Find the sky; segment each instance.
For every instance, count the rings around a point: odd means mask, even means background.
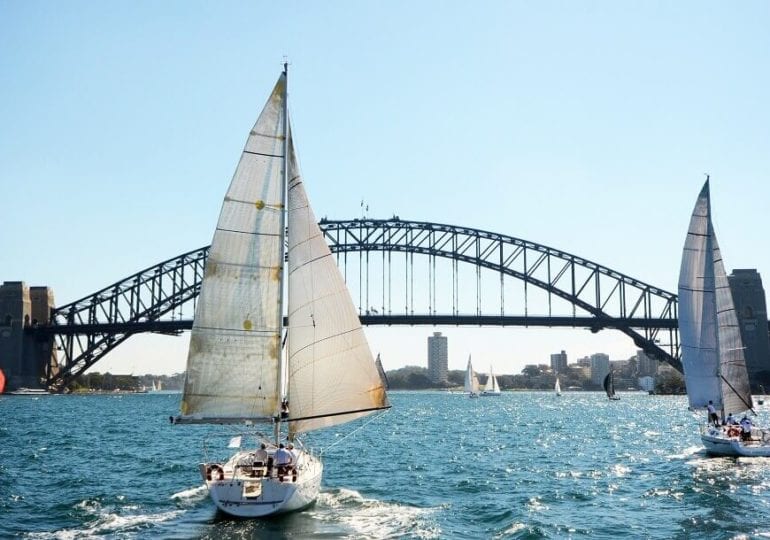
[[[770,168],[770,2],[507,1],[457,2],[452,1],[194,2],[0,1],[0,280],[52,286],[58,305],[68,303],[163,260],[210,243],[221,204],[245,140],[287,57],[290,63],[290,111],[304,179],[316,215],[336,219],[360,218],[363,199],[372,218],[401,218],[471,227],[514,236],[570,252],[675,293],[683,243],[692,208],[706,174],[710,174],[715,227],[727,268],[754,268],[770,280],[770,252],[767,239]],[[380,353],[385,369],[427,363],[427,336],[439,330],[449,337],[449,369],[462,369],[471,353],[478,370],[494,363],[496,373],[518,373],[528,363],[548,363],[550,353],[566,350],[570,361],[601,351],[619,360],[635,353],[634,343],[617,331],[592,334],[584,329],[373,327],[365,329],[374,353]],[[96,372],[168,374],[184,370],[189,333],[180,337],[136,336],[94,366]]]

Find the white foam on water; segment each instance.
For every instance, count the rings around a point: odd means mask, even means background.
[[[378,538],[395,538],[406,535],[417,538],[441,538],[441,532],[436,523],[427,517],[436,510],[431,508],[426,509],[365,498],[357,491],[342,488],[335,490],[320,492],[317,502],[317,511],[312,512],[315,518],[325,521],[333,521],[343,524],[353,530],[355,537]]]
[[[517,533],[521,531],[526,528],[525,524],[519,522],[515,522],[517,523],[512,524],[509,528],[502,532],[495,535],[494,538],[503,538]]]
[[[680,454],[672,454],[664,456],[668,459],[687,459],[700,452],[704,450],[702,446],[692,446],[690,447],[684,448]]]
[[[200,485],[171,495],[171,499],[187,500],[192,499],[204,499],[207,493],[207,488],[205,484]]]
[[[73,540],[83,538],[91,538],[112,533],[128,532],[146,524],[161,523],[175,518],[184,511],[178,510],[152,514],[123,515],[102,510],[100,503],[86,500],[79,503],[76,507],[81,508],[90,514],[96,515],[97,519],[89,524],[84,524],[84,528],[63,529],[58,531],[48,532],[30,533],[25,536],[29,538],[53,539],[62,540]]]

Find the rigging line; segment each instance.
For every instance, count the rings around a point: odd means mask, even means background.
[[[326,451],[335,446],[346,439],[365,427],[370,423],[380,418],[387,412],[389,408],[383,410],[379,413],[374,415],[365,422],[360,426],[341,438],[334,442],[330,445],[322,449],[319,453],[319,457],[322,457]]]
[[[747,408],[755,415],[757,414],[755,410],[746,402],[740,394],[733,386],[724,376],[720,374],[720,377],[734,393]]]

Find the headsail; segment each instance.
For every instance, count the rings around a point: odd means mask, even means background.
[[[279,362],[282,319],[280,311],[280,275],[283,259],[281,216],[285,205],[282,183],[284,161],[286,74],[281,74],[262,112],[250,133],[233,178],[225,197],[210,250],[197,303],[188,356],[187,369],[179,422],[233,422],[269,419],[278,413],[280,399],[279,378]]]
[[[321,231],[307,198],[294,152],[293,142],[290,137],[288,201],[288,359],[290,414],[290,428],[294,434],[346,422],[389,406],[385,388],[377,369],[347,287]]]
[[[737,413],[751,408],[752,404],[742,342],[731,292],[711,220],[709,184],[708,179],[700,192],[693,211],[684,248],[680,270],[678,311],[684,373],[690,406],[694,408],[705,407],[711,399],[717,408],[729,412]]]

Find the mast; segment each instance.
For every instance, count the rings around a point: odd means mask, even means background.
[[[279,319],[283,322],[283,307],[286,300],[285,282],[286,266],[284,252],[286,244],[286,234],[287,198],[288,182],[289,148],[288,95],[288,62],[284,60],[284,88],[283,111],[283,131],[284,135],[283,148],[283,169],[281,195],[280,244],[281,255],[280,260],[281,269],[279,283]],[[279,406],[275,416],[275,424],[274,435],[276,446],[280,442],[282,403],[287,398],[284,394],[285,384],[286,361],[282,346],[279,355],[278,370],[279,392]],[[286,330],[288,340],[288,326]]]

